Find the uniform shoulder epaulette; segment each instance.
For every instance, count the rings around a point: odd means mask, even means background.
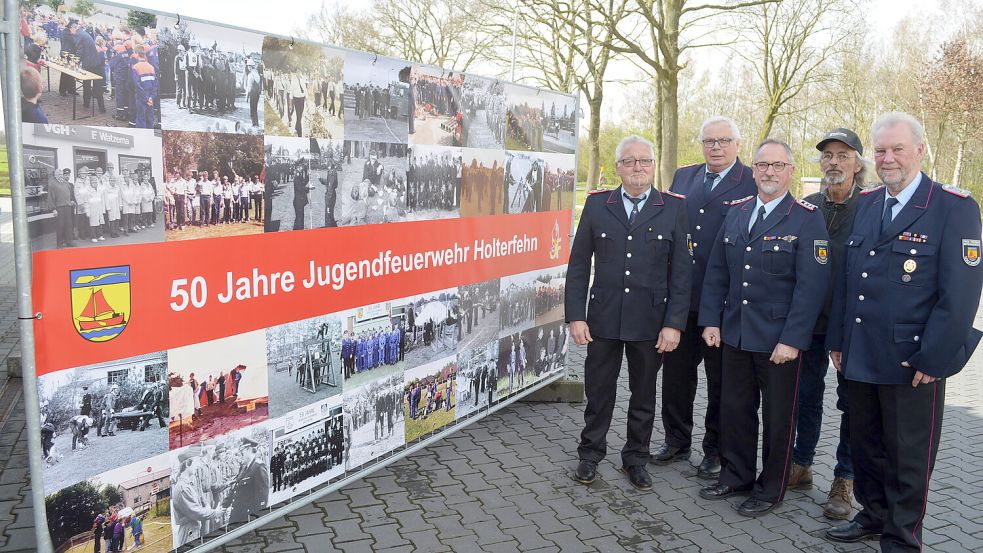
[[[866,189],[861,191],[860,194],[864,196],[865,196],[880,190],[884,188],[884,185],[880,185],[873,188]]]
[[[802,199],[797,199],[796,203],[809,211],[814,211],[819,208],[815,205]]]
[[[590,195],[595,195],[611,191],[611,189],[601,188],[592,191],[588,191],[587,194]]]
[[[681,194],[671,191],[667,190],[662,193],[681,199],[685,199],[685,195]]]
[[[947,192],[951,194],[955,195],[961,198],[968,198],[972,193],[968,190],[957,187],[950,185],[942,185],[942,189]]]
[[[692,167],[694,167],[698,165],[698,163],[690,163],[692,164],[687,164],[679,167],[678,169],[682,169]]]
[[[733,206],[741,204],[751,200],[756,196],[750,194],[749,196],[742,198],[734,200],[729,201],[725,201],[722,203]]]

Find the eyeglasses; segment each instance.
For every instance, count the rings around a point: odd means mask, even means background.
[[[735,139],[729,138],[723,138],[721,139],[705,139],[701,140],[702,145],[706,148],[713,148],[714,146],[719,144],[720,148],[725,148],[729,146]]]
[[[633,167],[637,165],[644,168],[650,167],[654,164],[654,159],[650,158],[644,159],[623,159],[618,161],[619,164],[624,167]]]
[[[757,162],[753,164],[754,168],[763,173],[767,171],[770,166],[777,172],[783,172],[787,167],[791,167],[791,163],[778,161],[770,163],[766,162]]]
[[[847,161],[854,155],[843,152],[840,152],[835,155],[836,160],[841,163]],[[821,159],[828,162],[833,159],[834,155],[832,152],[823,152]]]

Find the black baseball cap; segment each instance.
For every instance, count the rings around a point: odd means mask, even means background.
[[[862,155],[863,153],[863,146],[859,136],[850,129],[842,128],[834,128],[826,134],[822,140],[816,146],[817,150],[822,151],[826,144],[831,141],[838,141],[843,143],[850,147]]]

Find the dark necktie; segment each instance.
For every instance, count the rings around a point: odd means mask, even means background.
[[[897,198],[890,198],[890,197],[886,199],[885,204],[882,220],[881,233],[885,232],[888,227],[893,219],[893,207],[900,202]]]
[[[716,179],[719,175],[717,173],[713,173],[707,172],[705,178],[704,186],[705,188],[705,195],[709,196],[712,191],[713,184]]]
[[[632,202],[633,206],[628,218],[629,225],[633,224],[639,213],[639,203],[643,201],[646,197],[636,198],[624,194],[625,198]]]
[[[764,206],[761,206],[758,211],[758,216],[751,228],[749,236],[754,236],[756,231],[761,227],[761,225],[765,218],[766,210]]]

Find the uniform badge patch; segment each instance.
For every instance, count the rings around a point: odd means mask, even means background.
[[[964,262],[969,266],[976,266],[980,264],[981,258],[981,240],[966,239],[962,239],[962,253]]]
[[[817,262],[824,265],[827,264],[829,259],[828,240],[814,240],[814,255]]]

